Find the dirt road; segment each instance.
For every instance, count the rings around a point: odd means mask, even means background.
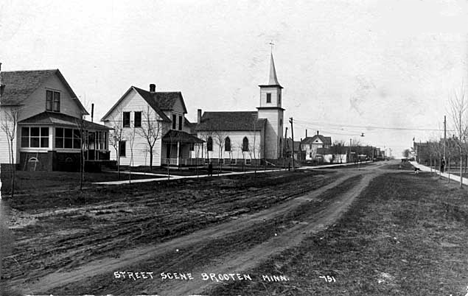
[[[358,169],[348,169],[332,174],[333,178],[305,194],[293,194],[281,199],[266,209],[251,213],[237,210],[222,223],[215,225],[207,225],[194,232],[165,241],[138,247],[122,249],[120,253],[91,260],[77,260],[76,264],[70,263],[53,272],[39,274],[35,277],[30,277],[13,281],[14,285],[21,288],[24,293],[40,294],[45,293],[73,294],[92,293],[133,294],[184,295],[206,293],[215,285],[223,282],[225,278],[206,278],[205,274],[226,275],[231,274],[242,275],[268,257],[298,244],[306,235],[323,230],[335,222],[352,202],[376,175],[383,173],[382,164],[375,164]],[[132,272],[152,272],[151,278],[139,279],[117,276],[113,273],[119,271]],[[162,279],[161,273],[189,274],[194,279]],[[265,197],[265,193],[258,189],[257,195]],[[115,239],[107,243],[119,244]],[[142,229],[137,232],[142,234],[146,230]],[[135,225],[130,231],[136,232]],[[106,239],[110,237],[106,234],[102,234]],[[249,187],[249,191],[256,190]]]

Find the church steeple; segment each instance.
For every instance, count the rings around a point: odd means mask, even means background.
[[[258,113],[258,118],[266,119],[265,130],[264,129],[265,138],[264,142],[265,150],[265,159],[276,159],[282,156],[283,138],[282,139],[283,129],[284,110],[282,107],[282,86],[279,84],[277,76],[272,52],[271,51],[270,62],[269,80],[267,85],[259,85],[260,89],[260,106],[257,107]]]
[[[279,82],[278,81],[275,67],[274,60],[272,52],[271,55],[270,70],[269,81],[268,85],[273,86],[280,86]]]

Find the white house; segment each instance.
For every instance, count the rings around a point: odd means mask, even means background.
[[[187,110],[181,92],[157,92],[155,84],[151,84],[148,92],[132,85],[102,119],[105,125],[113,129],[109,140],[112,147],[111,154],[111,159],[119,159],[121,165],[144,166],[160,166],[164,164],[179,165],[190,164],[191,155],[190,151],[196,145],[200,145],[203,141],[190,134],[192,125],[185,117]]]
[[[305,153],[305,160],[312,160],[318,157],[322,157],[322,155],[317,152],[319,148],[330,148],[332,143],[331,138],[332,137],[326,137],[322,135],[317,130],[317,134],[312,137],[308,137],[304,138],[301,142],[301,150],[306,152]]]
[[[83,120],[84,115],[89,115],[72,89],[59,70],[5,71],[0,70],[0,116],[1,126],[0,135],[0,164],[7,164],[14,163],[19,169],[44,170],[78,170],[80,161],[80,154],[83,148],[86,160],[108,160],[108,128],[102,125]]]
[[[273,56],[271,55],[270,71],[268,84],[260,85],[260,104],[256,111],[237,111],[205,112],[201,115],[201,110],[198,111],[198,118],[196,128],[197,137],[205,141],[205,145],[199,147],[192,152],[192,157],[199,158],[219,159],[220,161],[234,163],[242,161],[248,163],[253,160],[266,159],[277,159],[282,156],[284,147],[283,138],[283,124],[284,110],[282,107],[282,91],[283,87],[279,84],[277,77]]]

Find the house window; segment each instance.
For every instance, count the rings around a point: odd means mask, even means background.
[[[281,105],[281,91],[278,95],[278,105]]]
[[[137,127],[141,127],[142,112],[135,112],[134,117],[135,115],[134,122],[134,126]]]
[[[213,142],[212,137],[209,137],[207,140],[207,151],[213,151]]]
[[[60,93],[58,92],[54,92],[53,107],[53,111],[58,112],[60,112]]]
[[[244,137],[243,140],[242,147],[242,151],[249,151],[249,141],[247,137]]]
[[[184,117],[180,116],[179,117],[179,130],[182,130],[182,118]]]
[[[268,93],[266,94],[267,98],[266,96],[266,101],[267,103],[271,103],[271,93]]]
[[[176,130],[174,129],[176,129],[177,120],[177,116],[178,115],[174,114],[172,116],[172,129]]]
[[[123,112],[123,127],[130,127],[130,112]]]
[[[49,127],[22,127],[21,134],[21,147],[27,148],[31,147],[32,148],[49,148]]]
[[[60,112],[60,92],[53,91],[49,90],[46,90],[46,111],[49,111]]]
[[[280,126],[284,125],[283,124],[283,120],[281,118],[280,120]]]
[[[226,151],[230,152],[231,150],[231,141],[229,137],[226,137],[225,140],[225,151]]]
[[[81,134],[80,130],[75,129],[57,128],[55,130],[55,148],[57,148],[64,149],[62,148],[71,149],[80,149],[81,147]]]
[[[126,141],[119,141],[119,156],[122,157],[126,157]]]

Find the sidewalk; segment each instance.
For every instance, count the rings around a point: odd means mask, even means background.
[[[215,173],[211,176],[205,175],[207,174],[201,175],[182,176],[174,175],[160,174],[137,172],[131,172],[131,174],[148,175],[153,176],[157,176],[158,178],[141,179],[131,180],[132,181],[126,180],[113,181],[101,182],[95,182],[91,184],[98,185],[115,185],[135,183],[141,183],[159,181],[164,181],[182,179],[193,179],[202,178],[224,176],[233,175],[252,174],[256,171],[246,171],[244,172],[235,172],[221,173],[219,174]],[[274,172],[285,171],[285,169],[274,169],[270,170],[257,170],[256,173]],[[123,173],[129,174],[129,171],[120,171]]]
[[[432,169],[432,172],[434,172],[439,175],[445,178],[455,181],[459,183],[460,181],[460,176],[454,175],[455,174],[442,173],[441,174],[439,170]],[[420,169],[421,171],[426,172],[431,172],[431,168],[427,167],[427,166],[420,164],[414,161],[409,162],[415,167]],[[463,178],[462,182],[464,185],[468,185],[468,179],[464,177]]]

